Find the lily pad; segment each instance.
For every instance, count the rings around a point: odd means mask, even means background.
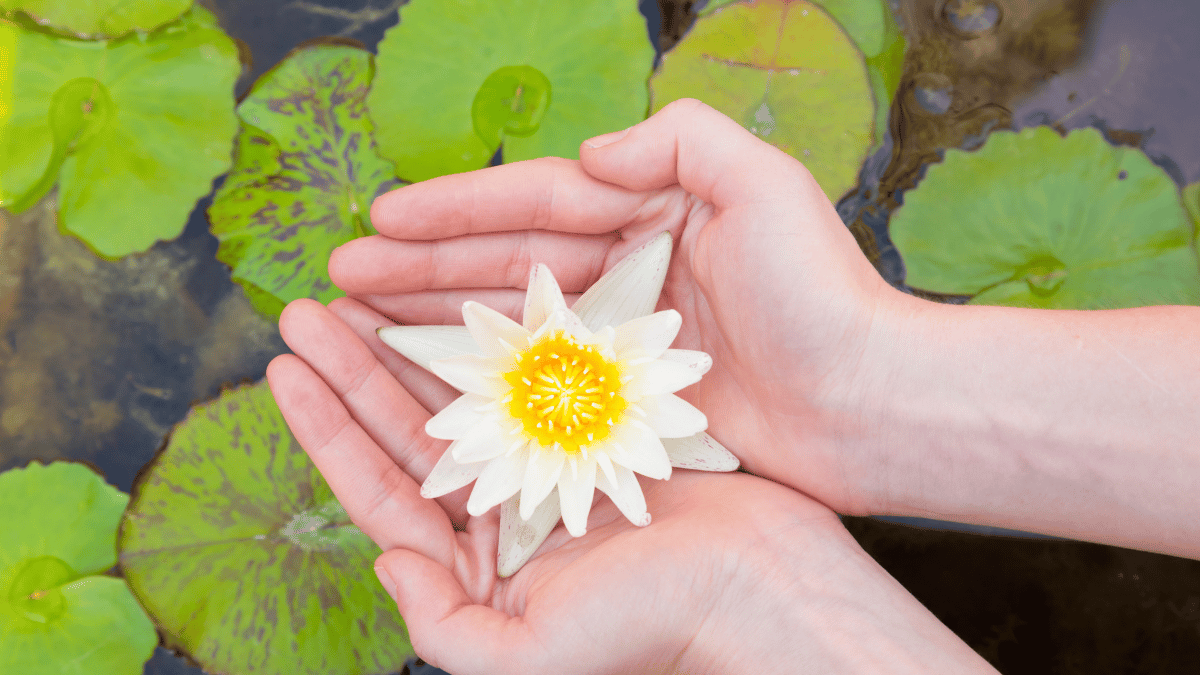
[[[1185,187],[1182,192],[1182,197],[1184,204],[1196,227],[1196,236],[1200,238],[1200,182],[1196,182]]]
[[[0,473],[0,511],[5,514],[0,540],[0,673],[87,675],[98,673],[139,675],[158,641],[154,628],[122,579],[103,574],[116,563],[116,528],[129,498],[82,464],[60,463],[34,464]]]
[[[233,268],[233,278],[243,285],[258,310],[276,318],[286,303],[305,296],[325,303],[344,294],[328,279],[327,264],[332,249],[356,237],[375,233],[368,215],[373,198],[401,184],[394,179],[394,165],[377,156],[364,101],[372,78],[372,56],[366,51],[345,45],[319,44],[298,49],[258,80],[236,111],[244,123],[238,139],[235,164],[209,210],[211,232],[221,241],[216,256]]]
[[[10,11],[22,11],[39,23],[80,37],[96,39],[121,36],[135,30],[146,32],[157,28],[183,14],[192,4],[192,0],[89,0],[85,2],[78,0],[0,0],[0,10]]]
[[[210,191],[212,179],[229,168],[231,143],[237,127],[233,111],[233,86],[240,69],[236,48],[207,11],[196,7],[181,19],[146,36],[136,35],[112,41],[87,42],[40,34],[0,20],[0,44],[12,44],[11,98],[7,117],[0,118],[0,204],[17,213],[30,207],[58,183],[61,225],[108,258],[146,250],[157,241],[179,236],[197,199]]]
[[[289,431],[265,382],[229,390],[211,402],[197,405],[174,430],[165,447],[143,472],[122,526],[119,544],[121,566],[133,591],[154,618],[168,646],[186,652],[208,672],[234,674],[343,675],[397,671],[412,650],[396,606],[377,581],[372,564],[381,551],[349,518]]]
[[[1192,227],[1173,181],[1138,149],[1110,146],[1095,129],[1074,130],[1065,139],[1046,126],[1014,132],[994,132],[978,152],[948,150],[942,163],[931,166],[919,186],[905,195],[905,204],[892,215],[891,236],[904,261],[910,286],[939,293],[975,296],[971,303],[1074,309],[1118,308],[1160,304],[1200,304],[1200,265],[1192,245]]]
[[[891,104],[897,90],[903,70],[903,61],[906,44],[902,33],[886,0],[813,0],[814,4],[821,6],[839,23],[863,54],[876,104],[874,133],[876,143],[871,152],[879,146],[886,134]],[[746,0],[712,0],[699,14],[703,17],[724,6]]]
[[[401,22],[389,30],[378,46],[377,75],[368,100],[371,116],[378,124],[379,153],[395,161],[398,176],[412,181],[483,168],[502,144],[505,162],[550,156],[578,159],[578,145],[589,137],[627,127],[645,118],[647,106],[646,84],[655,54],[647,38],[645,22],[634,0],[573,0],[569,3],[544,0],[460,0],[451,3],[438,0],[414,0],[400,10]]]
[[[800,0],[762,0],[733,4],[698,19],[693,27],[673,49],[664,54],[659,72],[650,81],[653,111],[660,109],[672,101],[686,97],[698,98],[733,118],[755,134],[803,162],[832,201],[839,198],[856,183],[860,167],[874,140],[875,103],[863,56],[836,21],[816,5]]]

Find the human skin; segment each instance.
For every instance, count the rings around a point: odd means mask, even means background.
[[[349,242],[330,258],[330,277],[357,300],[292,303],[281,318],[282,333],[296,354],[273,361],[267,375],[289,424],[355,520],[387,551],[379,562],[400,584],[395,594],[421,656],[460,675],[503,667],[535,673],[566,662],[591,672],[751,672],[987,672],[989,668],[854,546],[830,511],[944,517],[1197,556],[1197,530],[1188,508],[1200,471],[1200,449],[1186,437],[1200,404],[1200,350],[1188,348],[1200,331],[1196,308],[1063,312],[934,305],[894,291],[871,267],[803,166],[699,102],[681,100],[606,145],[584,143],[580,161],[536,160],[427,181],[381,196],[371,211],[379,236]],[[526,567],[506,582],[494,578],[495,515],[467,519],[465,489],[435,501],[420,500],[417,487],[446,446],[423,434],[423,422],[456,394],[376,341],[372,330],[392,318],[407,324],[461,323],[461,301],[472,298],[516,317],[530,265],[545,261],[568,294],[579,293],[624,255],[664,229],[674,234],[676,248],[658,309],[675,308],[685,319],[675,347],[708,351],[715,367],[700,383],[679,393],[708,414],[710,429],[757,476],[677,474],[667,483],[642,480],[654,524],[638,531],[600,499],[582,539],[557,530]],[[747,551],[726,566],[721,551]]]

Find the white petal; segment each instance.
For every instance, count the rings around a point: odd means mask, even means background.
[[[558,491],[564,525],[573,537],[583,536],[586,532],[587,521],[593,499],[596,477],[596,462],[594,458],[584,459],[577,457],[572,457],[567,460],[568,465],[575,464],[562,470],[558,483]]]
[[[471,354],[467,354],[434,360],[430,363],[429,369],[439,377],[460,391],[473,393],[493,399],[501,398],[511,390],[511,386],[503,379],[502,373],[511,369],[512,361],[511,357],[499,358],[492,358]]]
[[[413,362],[429,371],[431,360],[466,354],[482,354],[478,346],[465,326],[393,326],[376,329],[377,334],[383,342]]]
[[[636,318],[622,324],[616,328],[613,343],[613,348],[618,358],[624,361],[643,358],[656,359],[671,345],[677,335],[682,324],[682,316],[676,310],[664,310],[647,316]]]
[[[484,356],[491,357],[506,357],[511,355],[510,347],[522,349],[526,347],[530,331],[506,316],[477,302],[468,301],[463,304],[464,323]],[[504,343],[510,346],[505,347]]]
[[[606,452],[596,452],[597,465],[602,470],[603,474],[611,484],[616,484],[617,478],[614,467],[611,460]]]
[[[458,463],[467,463],[487,461],[506,453],[512,446],[514,441],[524,440],[507,433],[508,427],[502,424],[498,413],[492,413],[481,417],[478,423],[459,439],[454,441],[449,448]]]
[[[681,363],[662,359],[658,359],[651,362],[629,367],[623,377],[628,376],[632,379],[622,388],[622,396],[632,402],[637,402],[644,397],[672,393],[697,382],[701,379],[701,373]]]
[[[686,438],[664,440],[663,444],[670,459],[672,466],[685,469],[724,472],[736,470],[740,463],[738,459],[707,433],[702,432]]]
[[[552,312],[558,309],[566,309],[566,305],[559,287],[555,279],[547,266],[543,264],[538,264],[531,269],[523,313],[522,324],[529,331],[535,331],[543,325]]]
[[[467,485],[478,477],[486,463],[460,464],[453,459],[451,452],[447,450],[438,461],[422,485],[420,492],[421,496],[427,498],[435,498],[447,494]]]
[[[634,473],[627,468],[618,466],[616,470],[615,483],[603,473],[597,475],[596,487],[606,494],[631,523],[642,528],[649,524],[651,519],[647,511],[643,492]]]
[[[560,506],[556,490],[542,502],[527,521],[521,519],[519,515],[519,497],[515,496],[505,501],[501,508],[497,571],[499,577],[506,578],[518,571],[529,559],[558,523],[560,518]]]
[[[583,294],[572,308],[588,328],[594,331],[606,325],[618,326],[632,319],[653,313],[660,295],[671,257],[672,239],[668,232],[664,232],[623,259]]]
[[[473,516],[480,516],[496,505],[513,496],[521,487],[527,459],[524,451],[520,451],[511,456],[501,456],[489,461],[481,472],[470,495],[467,505],[468,513]]]
[[[484,413],[476,409],[489,403],[493,400],[477,394],[468,393],[456,399],[427,421],[425,428],[426,433],[433,438],[453,440],[463,437],[472,428],[482,420]]]
[[[703,431],[707,428],[707,419],[704,413],[674,394],[664,394],[644,397],[637,404],[646,414],[646,422],[659,438],[672,439],[687,437]]]
[[[645,424],[627,418],[625,423],[615,430],[606,446],[606,450],[612,461],[636,472],[655,479],[668,479],[671,473],[671,464],[662,442]]]
[[[658,358],[661,360],[678,363],[696,371],[698,376],[702,376],[708,372],[712,366],[712,359],[707,353],[699,351],[678,349],[668,349]]]
[[[562,472],[565,461],[565,454],[559,449],[547,450],[535,445],[536,441],[532,441],[529,450],[529,459],[520,496],[520,515],[523,520],[528,520],[536,509],[553,490]]]

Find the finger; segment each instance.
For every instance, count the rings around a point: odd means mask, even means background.
[[[294,436],[307,453],[355,524],[384,550],[405,546],[448,564],[453,564],[455,547],[454,530],[448,517],[438,504],[420,497],[418,484],[393,461],[352,418],[337,396],[317,373],[296,355],[281,355],[268,365],[267,378],[277,404]]]
[[[580,149],[581,165],[591,176],[636,192],[653,190],[677,184],[690,193],[720,209],[748,203],[798,198],[805,202],[829,201],[803,165],[782,151],[761,140],[721,113],[695,99],[682,99],[669,104],[657,113],[627,130],[584,141]]]
[[[523,620],[487,606],[473,603],[463,586],[447,567],[411,550],[398,549],[385,552],[376,562],[395,583],[398,608],[403,617],[414,649],[422,659],[438,668],[461,675],[498,675],[549,671],[540,667],[540,650]]]
[[[352,295],[400,293],[432,289],[478,288],[482,287],[521,288],[526,286],[530,270],[537,263],[547,264],[564,290],[581,292],[597,280],[603,272],[610,249],[619,239],[616,234],[593,235],[566,234],[527,230],[519,232],[493,233],[434,241],[403,241],[377,236],[356,239],[334,250],[329,263],[329,274],[335,285]]]
[[[476,289],[465,289],[449,291],[429,291],[408,293],[396,295],[375,295],[356,298],[385,316],[405,325],[463,325],[462,304],[469,300],[478,302],[517,321],[521,321],[526,294],[524,290]],[[564,294],[567,305],[571,306],[578,300],[579,294]]]
[[[581,169],[578,162],[559,158],[543,158],[493,167],[471,172],[439,177],[407,186],[379,196],[372,205],[370,215],[373,226],[381,233],[392,238],[410,240],[439,239],[474,233],[535,229],[551,229],[565,232],[596,234],[613,231],[636,218],[648,195],[633,193],[615,185],[596,180]]]
[[[433,412],[439,411],[458,397],[460,393],[433,374],[404,357],[377,338],[376,328],[395,325],[395,323],[361,302],[348,298],[340,298],[329,303],[329,309],[345,323],[368,347],[374,356],[396,379],[399,383],[426,411]]]

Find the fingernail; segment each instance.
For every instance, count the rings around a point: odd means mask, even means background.
[[[374,570],[381,584],[389,596],[396,600],[396,587],[395,583],[390,576],[382,566],[374,566]]]
[[[595,137],[584,142],[589,147],[594,149],[605,146],[620,140],[626,136],[632,127],[619,131],[605,134]]]

